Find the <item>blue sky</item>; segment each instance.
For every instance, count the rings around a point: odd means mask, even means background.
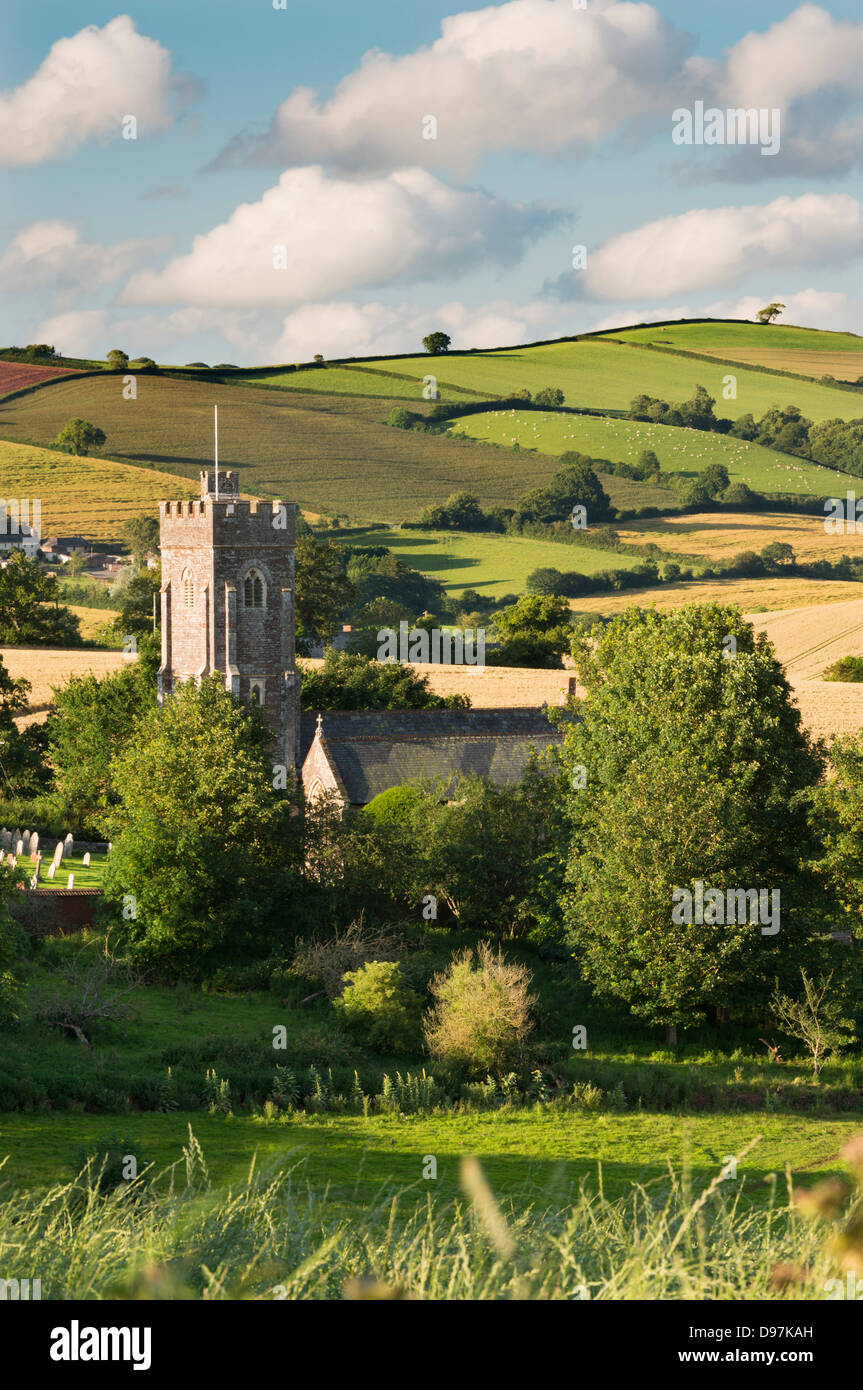
[[[5,0],[0,30],[0,342],[49,340],[65,353],[103,355],[113,345],[168,361],[277,361],[413,349],[429,327],[445,327],[458,347],[493,345],[684,313],[748,316],[770,298],[786,302],[786,320],[863,332],[861,165],[863,161],[863,16],[856,4],[725,3],[517,0],[481,7],[450,0],[287,0],[283,10],[266,0],[151,0],[133,7],[73,0]],[[780,112],[781,146],[773,157],[752,146],[674,144],[672,113],[696,103]],[[572,271],[572,247],[587,246],[586,267]],[[122,121],[135,115],[136,139],[122,139]]]

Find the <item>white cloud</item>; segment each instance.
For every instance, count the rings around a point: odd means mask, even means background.
[[[798,171],[820,177],[853,168],[863,154],[863,119],[860,115],[863,23],[838,20],[816,5],[804,4],[762,33],[748,33],[719,60],[692,55],[693,38],[666,21],[654,4],[594,0],[582,11],[567,0],[513,0],[459,13],[442,20],[440,39],[403,57],[372,50],[326,100],[309,87],[298,87],[279,105],[265,133],[244,132],[228,143],[216,165],[320,162],[347,169],[380,171],[415,163],[467,175],[484,153],[503,149],[573,155],[623,129],[639,137],[665,129],[670,137],[672,109],[698,99],[725,107],[780,108],[783,145],[778,158],[764,159],[758,149],[713,147],[698,151],[697,168],[703,176],[763,179]],[[423,139],[423,118],[432,114],[438,122],[437,139]]]
[[[863,208],[857,200],[845,194],[823,195],[808,193],[797,198],[781,197],[766,205],[697,209],[658,220],[614,237],[588,255],[588,266],[562,283],[594,300],[660,299],[714,286],[731,284],[752,272],[769,272],[774,279],[777,269],[819,263],[840,264],[863,253]]]
[[[384,178],[353,181],[328,177],[320,167],[290,169],[257,202],[239,205],[228,221],[197,237],[189,254],[175,258],[163,271],[142,271],[132,277],[121,296],[121,303],[215,305],[243,308],[275,306],[289,308],[315,297],[326,297],[366,285],[429,280],[444,274],[459,274],[479,264],[511,264],[519,259],[527,242],[556,226],[559,215],[499,199],[482,192],[451,189],[422,169],[403,169]]]
[[[129,15],[119,15],[101,28],[92,25],[56,42],[38,69],[22,86],[0,95],[0,165],[9,167],[36,164],[69,151],[91,137],[120,136],[123,117],[133,115],[137,120],[139,137],[168,128],[172,123],[171,104],[179,83],[171,74],[171,54],[156,41],[139,33]]]
[[[222,152],[218,164],[325,162],[348,169],[381,170],[415,163],[467,173],[484,151],[510,149],[560,153],[591,143],[648,111],[667,112],[670,89],[681,83],[692,39],[671,27],[652,5],[593,0],[587,9],[576,9],[571,0],[512,0],[504,4],[459,13],[441,20],[441,37],[429,47],[398,58],[375,50],[366,54],[359,68],[344,78],[329,101],[322,101],[311,88],[299,87],[279,106],[266,135],[240,135]],[[423,118],[430,115],[437,119],[437,139],[423,137]]]
[[[26,292],[55,285],[65,301],[72,299],[85,287],[91,290],[110,284],[131,271],[145,259],[169,249],[170,241],[166,238],[139,239],[108,245],[82,242],[75,224],[61,219],[46,219],[29,224],[17,232],[0,257],[0,290],[7,293]]]

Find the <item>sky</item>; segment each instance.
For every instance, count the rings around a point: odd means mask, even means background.
[[[443,329],[457,348],[502,346],[638,322],[700,315],[751,318],[762,305],[779,299],[787,322],[863,333],[863,11],[858,0],[795,5],[772,0],[628,3],[611,0],[514,0],[474,7],[446,0],[152,0],[123,8],[97,0],[5,0],[0,19],[0,345],[52,342],[65,355],[103,357],[113,347],[161,361],[254,364],[419,350],[426,332]],[[726,111],[758,112],[750,143],[730,143]],[[698,143],[698,110],[707,113],[707,141]]]

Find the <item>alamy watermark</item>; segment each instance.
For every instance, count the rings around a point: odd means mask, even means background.
[[[672,113],[672,141],[679,145],[761,145],[761,156],[771,156],[779,153],[781,111],[777,108],[737,108],[724,110],[712,107],[705,109],[704,101],[695,101],[693,109],[677,108]]]
[[[673,903],[671,919],[674,924],[740,925],[760,923],[762,936],[774,936],[780,931],[780,890],[731,888],[724,890],[705,886],[703,881],[694,879],[694,891],[684,888],[675,888],[672,895]]]
[[[378,647],[377,658],[379,662],[415,662],[431,664],[459,664],[474,665],[481,668],[485,666],[485,647],[486,629],[464,629],[464,634],[445,631],[440,629],[410,628],[406,621],[401,621],[397,635],[393,628],[382,628],[377,632]]]
[[[854,491],[847,491],[845,498],[828,498],[824,504],[824,511],[830,514],[825,517],[824,526],[825,532],[829,534],[863,534],[863,497],[857,498]]]

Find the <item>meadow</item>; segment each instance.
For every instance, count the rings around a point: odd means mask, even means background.
[[[802,328],[780,323],[761,325],[740,322],[698,321],[613,331],[611,336],[623,342],[688,351],[818,378],[829,374],[841,380],[856,381],[863,373],[863,338],[854,334]]]
[[[739,513],[721,511],[666,516],[623,523],[615,527],[623,541],[637,543],[654,543],[667,550],[674,550],[702,556],[712,564],[730,560],[742,550],[759,551],[773,542],[788,543],[799,561],[836,560],[842,555],[863,556],[863,535],[825,533],[823,519],[815,516],[763,512]]]
[[[421,378],[415,381],[398,374],[369,367],[328,366],[324,365],[312,371],[282,372],[267,370],[230,379],[232,385],[267,386],[292,391],[322,394],[329,393],[370,397],[396,398],[404,402],[423,403],[423,382]],[[454,388],[445,396],[440,394],[439,399],[470,400],[474,393]]]
[[[516,347],[487,352],[438,356],[430,369],[428,357],[382,361],[375,364],[416,380],[435,368],[442,388],[463,386],[501,396],[523,387],[533,392],[548,386],[562,388],[567,406],[605,410],[626,410],[634,397],[642,392],[675,403],[689,398],[700,383],[716,400],[716,412],[734,418],[750,411],[757,419],[773,406],[795,403],[810,420],[858,418],[863,412],[863,394],[741,368],[736,371],[737,397],[725,402],[722,393],[726,367],[614,340],[620,335],[532,347]]]
[[[612,568],[629,569],[640,563],[636,557],[583,545],[488,533],[379,529],[344,537],[352,544],[387,546],[407,565],[443,582],[448,592],[457,593],[468,587],[494,598],[513,592],[522,593],[528,575],[536,568],[549,567],[591,575]]]
[[[725,465],[733,483],[741,482],[762,493],[778,492],[844,497],[846,488],[854,481],[849,475],[746,441],[697,430],[610,418],[506,409],[469,416],[454,422],[449,433],[496,442],[554,456],[573,449],[598,459],[635,464],[644,449],[654,450],[664,471],[692,478],[712,463]]]
[[[109,456],[142,466],[134,472],[137,487],[144,465],[156,470],[151,497],[184,496],[183,483],[197,487],[199,469],[213,463],[213,403],[219,404],[220,464],[238,471],[241,492],[268,498],[283,497],[313,511],[346,514],[359,521],[397,521],[417,518],[424,508],[466,488],[478,493],[485,505],[513,505],[522,493],[549,480],[553,463],[467,442],[390,428],[384,422],[398,399],[351,397],[139,376],[137,401],[125,401],[118,382],[108,377],[65,381],[0,406],[0,436],[49,442],[71,415],[89,419],[105,431]],[[43,497],[43,513],[55,505],[51,495],[68,479],[74,485],[79,460],[42,450],[45,472],[27,475],[31,495]],[[106,512],[112,505],[112,490],[105,490],[102,504]],[[82,522],[98,509],[82,506]]]

